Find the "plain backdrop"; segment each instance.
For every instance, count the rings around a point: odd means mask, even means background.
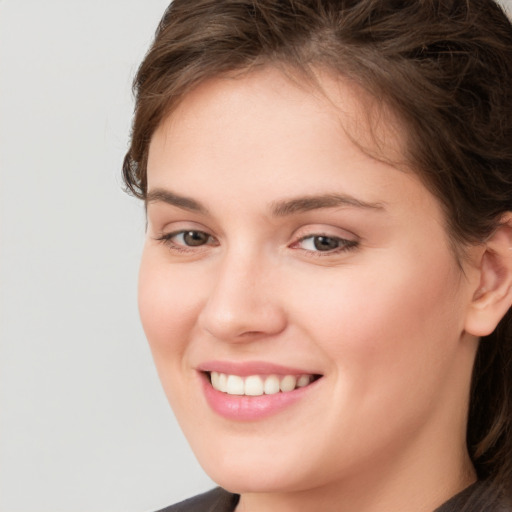
[[[136,301],[137,266],[143,240],[144,216],[140,203],[122,192],[120,170],[128,139],[133,103],[130,86],[136,69],[148,46],[168,0],[0,0],[0,459],[0,512],[150,512],[213,486],[196,463],[174,419],[159,384],[139,322]],[[512,0],[504,2],[511,9]]]
[[[120,176],[121,164],[127,145],[133,107],[131,80],[148,46],[168,0],[1,0],[0,5],[0,473],[0,512],[142,512],[155,510],[213,486],[196,463],[174,419],[158,381],[138,317],[136,297],[138,262],[144,236],[144,214],[139,201],[124,194]]]

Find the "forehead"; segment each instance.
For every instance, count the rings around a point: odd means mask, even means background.
[[[403,144],[399,126],[385,109],[354,84],[327,74],[317,73],[317,83],[300,83],[296,78],[271,68],[233,78],[223,77],[208,81],[191,91],[156,131],[151,142],[148,164],[148,191],[165,188],[182,197],[193,198],[208,209],[234,213],[255,211],[294,197],[337,194],[354,198],[361,203],[382,205],[396,203],[396,214],[416,210],[423,204],[430,212],[437,209],[433,197],[419,181],[415,173],[397,168],[396,162],[403,158]]]
[[[229,125],[244,118],[256,129],[266,125],[270,135],[274,119],[288,117],[294,111],[302,110],[301,115],[311,123],[307,130],[314,130],[316,121],[333,127],[333,133],[341,128],[359,150],[375,159],[391,164],[395,167],[406,170],[412,169],[406,158],[406,139],[400,120],[386,103],[376,98],[356,83],[343,76],[321,68],[312,68],[310,73],[283,67],[269,66],[255,70],[235,73],[204,81],[185,94],[155,130],[151,142],[156,136],[160,137],[177,123],[184,129],[195,130],[194,124],[199,120],[203,123],[205,110],[213,112],[212,131],[222,124]],[[178,142],[179,134],[174,132],[172,137]],[[249,134],[245,131],[240,133],[241,139]],[[274,139],[270,138],[269,145],[273,145]],[[148,150],[151,156],[151,144]]]

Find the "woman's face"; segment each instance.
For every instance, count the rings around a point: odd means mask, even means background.
[[[402,171],[369,156],[352,140],[371,141],[355,87],[321,77],[327,96],[306,87],[301,88],[275,70],[269,69],[240,78],[211,80],[187,95],[176,111],[156,131],[151,142],[148,167],[147,236],[141,265],[139,298],[141,317],[163,386],[178,419],[201,464],[215,481],[233,491],[300,490],[384,471],[391,475],[399,465],[410,471],[462,450],[467,396],[476,340],[463,332],[467,309],[473,293],[471,267],[463,275],[451,251],[439,204],[413,173]],[[401,152],[397,132],[383,122],[372,129],[394,156]]]

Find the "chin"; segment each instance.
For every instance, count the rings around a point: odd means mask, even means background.
[[[199,462],[210,478],[220,486],[229,491],[237,494],[248,493],[266,493],[300,491],[310,488],[312,484],[319,483],[329,476],[322,472],[312,473],[311,468],[316,465],[310,454],[295,447],[305,443],[294,443],[294,447],[287,448],[284,438],[279,442],[272,441],[268,438],[264,439],[239,439],[234,443],[216,443],[214,449],[205,449],[204,444],[200,447],[192,443],[192,447]],[[216,438],[212,436],[209,441]],[[281,448],[274,446],[279,444]]]
[[[251,468],[235,466],[212,469],[208,468],[207,473],[218,485],[231,492],[237,494],[252,493],[271,493],[303,490],[302,477],[290,469],[272,468],[271,471],[269,465],[274,465],[270,460],[265,467],[251,467]]]

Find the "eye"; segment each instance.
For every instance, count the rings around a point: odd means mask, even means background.
[[[215,240],[212,236],[205,232],[197,230],[183,230],[164,234],[157,238],[157,240],[162,242],[173,250],[184,250],[207,245],[217,245]]]
[[[349,240],[337,237],[324,235],[310,235],[300,239],[295,245],[304,250],[315,252],[319,252],[334,253],[347,250],[354,248],[358,245],[358,242],[354,240]]]
[[[183,245],[193,247],[204,245],[210,241],[211,236],[203,232],[199,231],[186,231],[175,234],[173,237],[174,242]]]

